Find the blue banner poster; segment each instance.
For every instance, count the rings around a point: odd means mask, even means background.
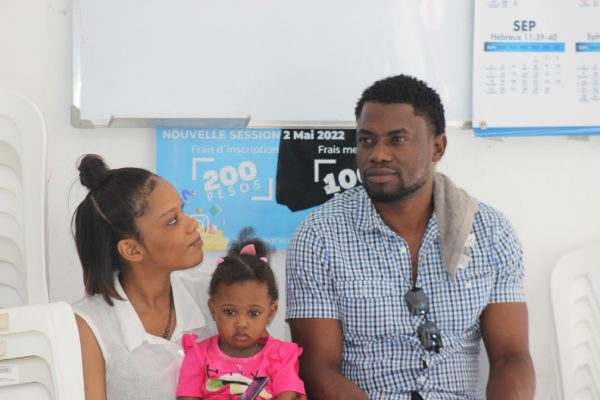
[[[276,202],[276,178],[281,129],[176,129],[158,128],[156,134],[156,152],[157,174],[172,183],[179,193],[184,205],[184,212],[197,219],[206,250],[225,250],[230,240],[234,239],[243,227],[250,226],[254,228],[258,236],[269,243],[276,249],[287,249],[289,239],[295,229],[314,207],[296,211]]]

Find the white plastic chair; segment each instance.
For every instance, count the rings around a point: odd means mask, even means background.
[[[17,150],[13,147],[14,137],[8,135],[8,130],[4,130],[0,135],[0,159],[2,164],[14,170],[16,174],[20,177],[22,176],[22,172],[20,158],[17,152]],[[12,130],[16,129],[13,126]]]
[[[22,284],[26,281],[27,274],[25,263],[21,261],[25,251],[24,247],[25,237],[23,229],[13,217],[11,214],[0,211],[0,308],[9,307],[13,307],[26,304],[28,299],[26,285]]]
[[[19,224],[17,220],[11,215],[0,211],[0,237],[5,238],[15,243],[17,247],[22,254],[25,254],[25,233],[23,229]],[[25,273],[27,271],[22,271]]]
[[[24,227],[24,212],[22,204],[17,195],[7,188],[0,186],[0,213],[5,213],[11,216],[17,220],[19,226]]]
[[[48,294],[46,259],[46,132],[41,112],[31,101],[20,94],[0,88],[0,194],[0,218],[11,225],[0,229],[0,251],[0,261],[11,263],[21,271],[25,285],[25,291],[22,295],[25,304],[47,303],[49,299]],[[8,306],[0,298],[0,308]],[[8,287],[10,282],[0,282],[3,286]],[[17,249],[21,254],[14,254]]]
[[[559,260],[552,271],[551,280],[551,292],[561,371],[563,396],[564,400],[595,400],[600,399],[600,244],[595,244],[577,250],[567,254]]]
[[[0,261],[0,307],[13,307],[21,305],[25,302],[24,294],[26,293],[23,277],[18,268],[11,263],[4,261]]]
[[[20,177],[15,171],[5,164],[0,163],[0,187],[15,196],[20,202],[22,205],[23,199],[23,185]]]
[[[79,338],[73,310],[70,305],[64,302],[22,306],[0,310],[0,374],[4,379],[0,380],[0,399],[18,399],[82,400],[84,395],[82,364]]]
[[[25,293],[25,286],[22,275],[19,271],[17,266],[9,262],[4,261],[0,261],[0,278],[1,284],[5,283],[14,288],[21,294]]]
[[[23,280],[25,281],[26,277],[22,275],[22,270],[25,264],[23,255],[21,250],[14,241],[4,237],[0,236],[0,261],[10,264],[20,273]]]

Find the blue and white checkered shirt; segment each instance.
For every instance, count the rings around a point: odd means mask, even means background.
[[[524,302],[522,253],[520,244],[508,220],[493,208],[480,203],[473,225],[474,240],[466,265],[458,269],[456,281],[452,281],[443,264],[440,246],[440,236],[435,213],[428,223],[419,251],[417,287],[421,287],[429,299],[430,309],[427,315],[440,329],[444,346],[439,353],[425,351],[418,338],[416,332],[424,317],[410,317],[404,298],[405,293],[411,288],[411,260],[407,243],[383,223],[363,187],[357,187],[335,197],[305,219],[296,231],[290,243],[287,258],[287,319],[304,318],[330,318],[341,320],[343,334],[342,373],[367,393],[370,399],[410,399],[410,391],[418,391],[425,399],[484,399],[479,383],[478,359],[481,337],[480,316],[487,304],[502,302]]]

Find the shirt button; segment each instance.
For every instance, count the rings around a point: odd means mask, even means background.
[[[425,376],[422,375],[418,377],[417,380],[421,385],[424,385],[426,383],[427,379]]]
[[[465,284],[465,288],[467,289],[471,289],[472,287],[472,283],[469,281],[468,280]]]
[[[407,251],[406,247],[402,247],[402,249],[401,247],[399,251],[400,253],[401,254],[406,254],[407,252]]]

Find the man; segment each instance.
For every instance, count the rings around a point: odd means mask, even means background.
[[[484,399],[479,384],[478,356],[482,337],[491,363],[486,399],[533,399],[534,371],[528,348],[528,320],[523,288],[523,268],[521,247],[510,224],[502,214],[472,198],[434,168],[446,149],[444,110],[438,94],[423,82],[412,77],[401,75],[378,81],[364,91],[356,106],[357,130],[357,161],[363,186],[349,190],[324,204],[298,227],[288,249],[287,270],[287,317],[293,337],[304,349],[300,364],[310,399]]]

